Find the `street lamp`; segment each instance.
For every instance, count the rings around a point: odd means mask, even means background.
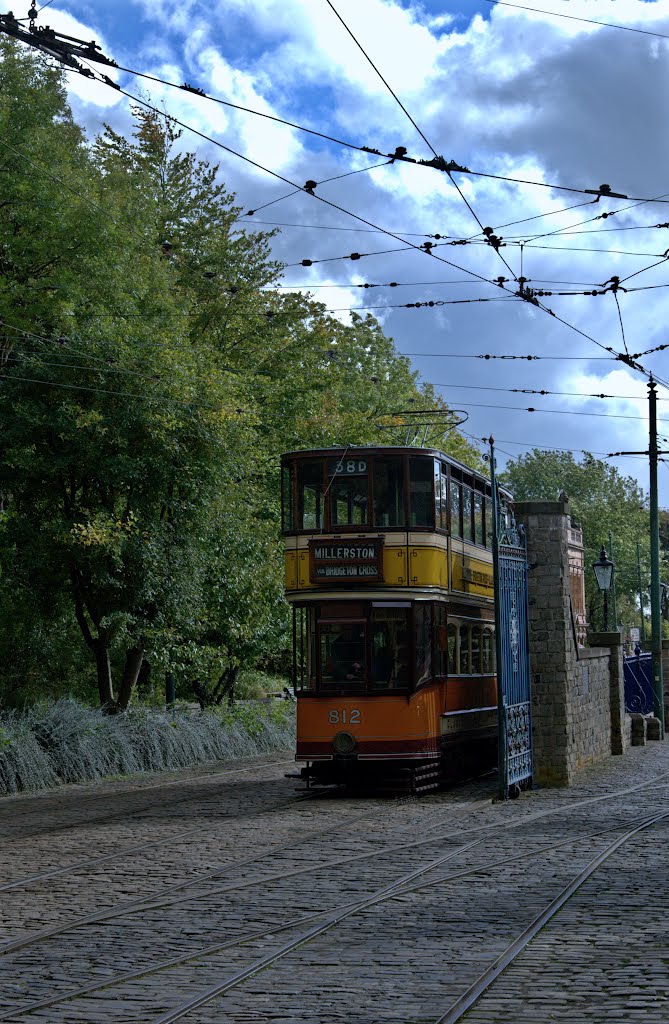
[[[615,563],[609,558],[603,545],[600,554],[599,560],[592,564],[599,590],[603,593],[604,609],[604,631],[608,632],[608,594],[611,589]]]

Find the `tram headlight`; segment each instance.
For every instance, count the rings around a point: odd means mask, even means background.
[[[336,753],[344,755],[352,753],[356,746],[356,740],[353,735],[345,731],[341,731],[334,736],[332,743]]]

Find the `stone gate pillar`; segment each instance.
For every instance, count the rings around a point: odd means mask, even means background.
[[[605,647],[579,649],[572,611],[569,556],[570,515],[568,500],[519,502],[514,505],[517,521],[523,524],[527,535],[529,572],[529,638],[533,725],[534,777],[538,785],[569,785],[577,769],[611,754],[623,752],[622,656],[618,635]]]
[[[518,502],[514,507],[517,521],[523,523],[527,536],[529,572],[529,642],[532,691],[533,736],[535,781],[540,785],[569,785],[571,778],[568,751],[571,725],[569,693],[576,685],[577,654],[571,619],[568,544],[569,510],[567,500]]]

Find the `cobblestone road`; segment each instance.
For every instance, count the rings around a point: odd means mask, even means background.
[[[159,776],[74,787],[0,801],[0,1022],[78,1024],[164,1024],[177,1019],[199,1024],[435,1024],[478,977],[594,857],[649,814],[669,811],[669,743],[656,743],[586,770],[570,790],[538,790],[506,804],[492,803],[493,783],[478,782],[418,800],[329,795],[306,799],[283,774],[293,766],[288,755]],[[468,1024],[630,1021],[669,1023],[669,859],[669,817],[641,831],[606,860],[461,1019]]]

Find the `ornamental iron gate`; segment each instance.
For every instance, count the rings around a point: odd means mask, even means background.
[[[500,792],[503,798],[518,795],[520,788],[531,785],[533,770],[530,678],[528,636],[528,570],[526,540],[523,527],[518,527],[509,511],[505,510],[498,517],[498,527],[495,565],[496,587],[497,673],[499,721],[499,749],[498,753]]]
[[[652,653],[648,652],[624,657],[624,694],[625,712],[630,713],[653,714],[655,705],[654,700]]]

